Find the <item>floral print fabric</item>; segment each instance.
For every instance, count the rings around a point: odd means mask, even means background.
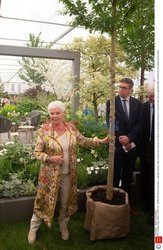
[[[58,196],[60,179],[59,170],[60,166],[56,164],[47,162],[47,156],[63,155],[63,150],[57,133],[48,126],[48,130],[43,128],[38,131],[38,135],[36,144],[34,152],[36,158],[42,162],[38,180],[38,184],[36,197],[34,205],[34,212],[39,219],[43,219],[48,226],[51,227],[55,209]],[[68,138],[69,152],[69,163],[71,180],[71,184],[69,193],[68,208],[68,214],[71,215],[77,210],[77,173],[76,169],[77,165],[77,145],[84,146],[95,146],[95,140],[91,138],[87,138],[80,134],[76,128],[68,126],[65,122],[65,126],[67,127],[66,133]]]

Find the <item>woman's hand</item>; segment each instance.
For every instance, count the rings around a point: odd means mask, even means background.
[[[56,156],[52,156],[48,157],[48,162],[58,164],[59,165],[63,165],[64,161],[63,157],[60,155]]]
[[[100,141],[98,137],[94,137],[93,140],[93,142],[95,146],[99,146]]]
[[[109,143],[109,139],[110,141],[109,136],[104,137],[106,138],[100,139],[99,140],[100,145],[101,144],[105,144]]]

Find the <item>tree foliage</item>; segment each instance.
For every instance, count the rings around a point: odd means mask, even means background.
[[[87,103],[91,104],[92,102],[97,120],[98,116],[97,107],[99,103],[105,103],[107,98],[109,97],[110,90],[110,86],[108,84],[110,76],[110,59],[111,41],[103,36],[91,36],[84,41],[82,38],[75,38],[74,40],[67,48],[71,50],[75,50],[79,51],[81,56],[80,71],[81,76],[80,85],[80,100],[81,104]],[[116,81],[123,77],[124,71],[127,75],[129,74],[135,76],[136,72],[131,67],[127,67],[125,63],[126,55],[122,49],[117,44],[116,57]]]
[[[88,1],[80,0],[73,1],[69,0],[60,0],[60,2],[64,3],[65,8],[63,12],[65,14],[69,14],[73,19],[72,24],[76,26],[80,25],[91,31],[99,31],[102,33],[106,32],[112,35],[114,29],[115,36],[123,47],[126,52],[128,56],[128,63],[134,66],[136,70],[142,69],[141,76],[141,84],[144,77],[144,71],[149,70],[153,67],[154,61],[154,0],[144,0],[146,1],[138,0],[131,0],[127,1],[119,0],[92,0]],[[113,75],[114,78],[114,72]]]
[[[47,59],[39,59],[31,57],[23,57],[21,61],[19,61],[19,62],[22,67],[20,71],[19,72],[19,77],[26,82],[31,86],[35,85],[39,85],[40,86],[46,82],[46,75],[45,75],[48,69],[47,69],[45,61]],[[29,34],[29,41],[27,44],[28,47],[43,48],[47,47],[48,46],[44,46],[44,43],[40,38],[41,33],[40,32],[38,36],[36,36],[33,34]],[[42,69],[44,70],[41,70]]]
[[[146,1],[137,0],[137,4],[135,9],[134,12],[129,14],[126,20],[126,26],[119,30],[118,35],[118,40],[121,45],[126,52],[128,56],[128,62],[129,64],[134,66],[134,68],[138,70],[141,69],[141,80],[140,82],[142,86],[144,83],[144,71],[147,70],[151,70],[154,66],[154,1],[152,0],[144,0]]]
[[[23,57],[21,61],[19,61],[19,62],[22,67],[19,73],[19,77],[23,80],[31,87],[35,89],[35,93],[37,96],[37,94],[40,90],[45,88],[53,93],[55,99],[61,98],[63,95],[63,90],[65,82],[69,77],[70,79],[71,66],[69,61],[54,60],[50,59],[43,58]],[[46,44],[41,40],[41,33],[38,33],[40,34],[36,36],[33,34],[29,34],[29,40],[27,44],[28,47],[43,48],[50,48],[49,44],[44,45]],[[27,93],[29,93],[33,95],[31,90],[27,91]]]
[[[128,0],[130,1],[116,0],[92,0],[88,1],[80,0],[60,0],[60,2],[64,3],[65,8],[64,9],[62,13],[65,14],[69,14],[73,19],[72,23],[75,27],[79,25],[83,26],[91,31],[95,31],[93,30],[99,31],[102,33],[106,32],[107,33],[111,33],[112,31],[113,25],[116,25],[117,29],[118,29],[124,25],[124,21],[126,17],[130,13],[134,10],[136,5],[136,1]],[[116,15],[114,19],[113,18],[113,4],[117,5],[116,6]]]

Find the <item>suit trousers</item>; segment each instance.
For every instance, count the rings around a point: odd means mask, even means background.
[[[68,221],[69,221],[69,217],[67,209],[69,208],[67,207],[69,194],[70,182],[70,174],[62,174],[60,177],[59,198],[58,196],[59,206],[59,216],[58,220],[59,222],[59,226],[62,227],[62,225],[67,225]],[[30,225],[30,229],[31,229],[36,232],[39,228],[42,222],[42,219],[39,218],[35,215],[37,214],[33,214]]]
[[[130,152],[125,152],[122,146],[117,146],[115,151],[114,164],[114,187],[119,187],[120,180],[122,181],[121,186],[121,188],[129,194],[129,198],[131,202],[130,196],[131,186],[131,184],[133,172],[134,169],[137,156],[137,150],[134,148],[129,151]]]

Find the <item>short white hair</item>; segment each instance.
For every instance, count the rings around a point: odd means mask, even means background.
[[[155,93],[155,88],[154,84],[149,84],[147,87],[147,92],[150,93]]]
[[[59,101],[55,101],[50,103],[49,102],[48,109],[48,113],[50,113],[50,110],[55,108],[59,108],[63,113],[65,110],[65,104],[63,102]]]

